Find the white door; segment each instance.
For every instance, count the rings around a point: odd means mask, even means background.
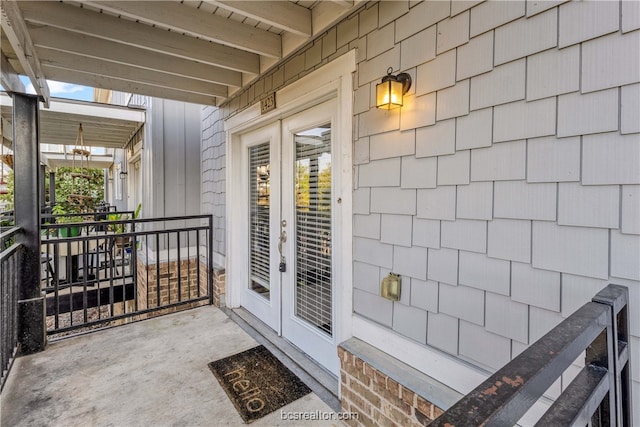
[[[277,332],[333,373],[339,373],[339,363],[336,352],[335,324],[334,260],[339,256],[331,245],[336,237],[332,213],[336,202],[333,197],[335,182],[332,170],[332,147],[336,142],[332,134],[336,119],[335,101],[328,101],[282,120],[243,135],[240,139],[247,190],[245,197],[247,220],[247,254],[245,284],[241,297],[241,304]]]

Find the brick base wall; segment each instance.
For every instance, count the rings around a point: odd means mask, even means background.
[[[214,266],[213,271],[213,304],[217,307],[221,307],[225,306],[225,301],[226,279],[225,271],[224,267]]]
[[[341,368],[340,382],[342,411],[356,413],[358,417],[344,422],[352,426],[425,426],[442,414],[443,410],[376,369],[355,355],[341,347],[337,347]]]
[[[178,261],[164,262],[159,265],[159,270],[157,264],[144,264],[141,260],[137,260],[137,288],[138,310],[144,310],[191,299],[198,298],[198,271],[200,275],[199,296],[208,296],[207,281],[207,262],[199,262],[194,259],[179,261],[180,277],[178,277]],[[208,304],[208,301],[198,301],[178,307],[174,307],[147,314],[147,317],[156,316],[194,307]],[[159,278],[159,293],[157,286]]]

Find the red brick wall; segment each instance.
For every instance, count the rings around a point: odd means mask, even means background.
[[[342,347],[337,347],[341,366],[341,400],[342,410],[346,412],[357,413],[359,417],[344,422],[352,426],[425,426],[443,413],[442,409],[423,398],[376,369]]]

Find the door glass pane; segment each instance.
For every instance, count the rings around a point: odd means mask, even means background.
[[[265,143],[249,148],[249,190],[250,218],[249,243],[250,247],[249,254],[249,263],[250,269],[249,288],[268,299],[270,295],[269,291],[270,263],[270,249],[269,245],[270,239],[269,219],[270,203],[270,150],[269,143]]]
[[[296,153],[295,164],[296,263],[295,315],[331,336],[332,332],[332,286],[331,253],[331,128],[329,124],[295,134]]]

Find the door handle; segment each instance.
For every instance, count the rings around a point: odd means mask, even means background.
[[[280,234],[279,240],[278,243],[278,250],[281,256],[283,255],[282,248],[283,243],[285,243],[287,239],[287,235],[285,230],[282,230]]]

